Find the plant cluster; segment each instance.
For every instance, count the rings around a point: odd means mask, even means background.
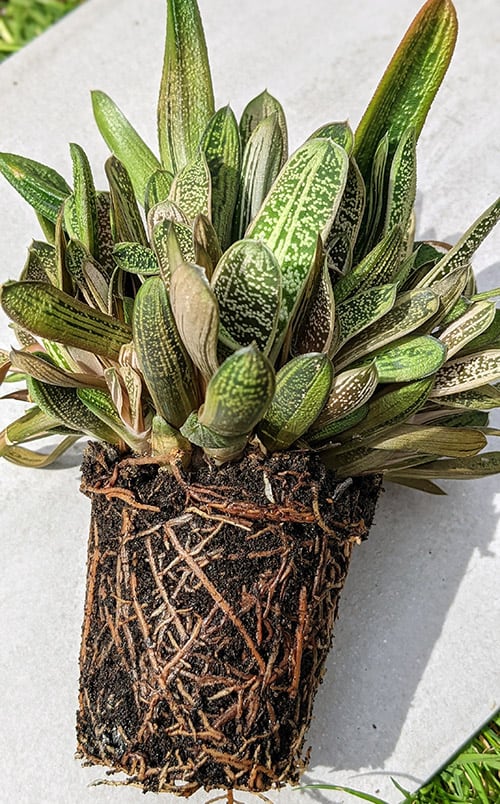
[[[392,481],[439,493],[434,477],[479,477],[500,470],[500,452],[482,452],[494,430],[488,427],[488,411],[500,405],[500,313],[493,300],[500,290],[478,293],[470,258],[500,217],[500,199],[494,202],[455,245],[415,241],[416,141],[451,57],[456,37],[456,16],[450,0],[429,0],[408,30],[355,133],[346,122],[326,123],[288,157],[286,119],[280,103],[266,91],[250,101],[238,122],[229,106],[216,110],[202,25],[195,0],[167,0],[167,38],[158,107],[159,158],[149,148],[113,101],[100,90],[91,95],[97,125],[112,153],[105,166],[109,189],[96,190],[87,156],[79,145],[71,144],[72,186],[56,171],[23,156],[0,154],[0,172],[34,208],[47,240],[33,240],[20,278],[1,287],[1,303],[20,344],[0,357],[0,380],[25,380],[26,388],[10,395],[34,405],[0,434],[0,455],[18,464],[46,466],[83,434],[165,462],[181,460],[186,467],[194,454],[203,453],[220,463],[240,457],[250,442],[267,450],[316,449],[338,477],[381,472]],[[64,439],[48,454],[35,453],[22,444],[59,433]]]

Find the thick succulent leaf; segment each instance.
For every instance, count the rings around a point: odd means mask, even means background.
[[[74,284],[67,269],[66,257],[67,247],[67,241],[66,234],[64,230],[64,205],[58,215],[54,229],[54,273],[49,276],[50,282],[63,291],[72,295],[75,291]],[[96,240],[96,249],[99,245]],[[98,218],[96,218],[96,223],[98,226]],[[95,232],[99,233],[97,226]]]
[[[0,302],[5,312],[12,320],[36,335],[70,346],[92,351],[105,357],[116,358],[122,345],[130,341],[131,333],[130,328],[112,317],[91,308],[59,290],[44,283],[32,282],[7,282],[0,289]]]
[[[126,168],[116,157],[112,156],[105,162],[105,171],[110,185],[112,225],[115,241],[137,242],[144,246],[148,245],[146,233],[139,208],[136,201],[131,181]]]
[[[468,391],[442,396],[434,397],[433,402],[446,408],[451,408],[466,409],[476,411],[488,411],[500,407],[500,388],[498,385],[486,384]]]
[[[82,404],[77,395],[77,389],[51,385],[29,377],[27,382],[30,398],[43,412],[76,431],[85,433],[95,438],[112,443],[117,443],[117,437],[113,431]]]
[[[363,406],[371,398],[378,384],[378,375],[375,363],[369,365],[351,369],[336,375],[333,380],[329,395],[321,412],[311,428],[316,438],[328,437],[325,432],[331,433],[330,426],[340,420],[344,420],[347,416]],[[354,418],[349,426],[359,421]]]
[[[0,153],[0,171],[9,182],[34,209],[39,214],[50,221],[55,223],[60,207],[72,190],[61,175],[51,168],[28,158],[8,153]]]
[[[397,146],[390,169],[387,205],[384,232],[390,232],[394,226],[401,225],[406,232],[411,216],[416,194],[416,183],[417,179],[416,168],[416,141],[415,130],[412,125],[403,135]]]
[[[33,406],[21,417],[10,423],[0,434],[0,456],[2,453],[3,448],[44,438],[50,435],[61,426],[60,421],[40,410],[37,406]]]
[[[124,271],[141,275],[153,275],[159,273],[159,267],[154,253],[150,248],[135,242],[120,242],[113,248],[113,256],[118,266]]]
[[[130,177],[137,200],[140,204],[144,203],[148,181],[156,172],[161,170],[161,165],[159,161],[111,98],[103,92],[97,90],[91,92],[94,117],[100,132],[110,150],[125,167]]]
[[[151,234],[157,225],[165,221],[171,221],[176,223],[180,223],[185,225],[189,225],[189,220],[186,215],[174,202],[169,199],[159,203],[149,209],[148,218],[148,230]]]
[[[194,259],[194,248],[191,228],[185,224],[166,220],[155,226],[152,236],[153,246],[157,258],[160,274],[168,290],[170,286],[171,275],[179,264],[183,262],[193,263]]]
[[[219,367],[217,355],[217,345],[219,333],[219,311],[217,299],[207,279],[204,270],[193,264],[183,263],[177,266],[170,279],[170,301],[177,328],[186,349],[192,360],[207,382]]]
[[[114,244],[111,222],[111,199],[109,191],[96,191],[97,221],[97,247],[96,252],[98,261],[110,275],[114,269],[114,262],[112,256],[112,252]]]
[[[273,342],[278,320],[281,298],[281,273],[277,262],[271,251],[262,242],[248,239],[234,243],[223,255],[212,278],[212,287],[219,305],[220,321],[224,331],[240,346],[247,346],[254,341],[259,349],[267,354]]]
[[[467,343],[467,345],[460,350],[460,354],[471,354],[482,351],[486,348],[496,347],[500,346],[500,309],[496,309],[492,320],[488,327],[480,334]],[[478,302],[473,303],[477,304]]]
[[[271,402],[275,388],[275,377],[273,368],[266,356],[253,344],[237,351],[225,360],[211,379],[207,387],[205,401],[199,412],[199,423],[220,435],[232,438],[249,434],[260,420]]]
[[[387,132],[382,138],[375,152],[369,178],[363,177],[366,184],[366,203],[363,220],[355,247],[354,258],[355,264],[374,247],[380,236],[383,223],[383,218],[387,204],[386,191],[386,175],[389,158],[389,137]]]
[[[241,148],[239,131],[237,121],[230,107],[226,106],[216,112],[210,121],[202,137],[201,146],[206,158],[210,172],[212,185],[212,222],[224,251],[230,245],[233,220],[239,191],[241,166]]]
[[[245,231],[260,209],[265,198],[277,177],[282,166],[285,145],[283,141],[278,114],[274,113],[260,122],[253,132],[246,145],[243,155],[241,174],[241,180],[234,224],[233,236],[236,240],[244,236]]]
[[[170,189],[169,197],[186,215],[192,221],[200,213],[210,218],[212,205],[211,194],[211,177],[206,158],[202,151],[197,151],[191,159],[175,176]]]
[[[222,252],[217,234],[209,218],[203,215],[197,215],[193,224],[193,234],[194,258],[192,261],[196,264],[205,269],[208,278],[211,279],[216,266],[222,256]],[[185,261],[191,261],[188,257]]]
[[[56,284],[57,274],[55,249],[53,245],[40,241],[33,240],[28,249],[28,255],[20,277],[22,281],[30,281],[51,282],[51,284]]]
[[[339,122],[333,122],[325,124],[318,128],[308,139],[331,139],[339,145],[350,155],[354,145],[354,135],[348,121],[341,121]]]
[[[369,359],[374,360],[381,383],[406,382],[421,379],[435,373],[444,363],[447,358],[447,347],[434,337],[426,335],[421,336],[413,335],[401,339],[370,354]]]
[[[370,443],[370,447],[376,449],[412,451],[448,457],[463,457],[477,454],[487,445],[487,439],[479,430],[470,428],[453,428],[436,425],[426,427],[422,426],[402,425],[386,437]]]
[[[349,165],[345,189],[343,193],[337,213],[326,242],[326,248],[330,262],[334,270],[344,272],[349,271],[352,265],[354,248],[363,218],[366,194],[364,181],[355,161],[351,156]]]
[[[471,457],[444,459],[430,462],[423,465],[406,470],[400,470],[396,473],[399,478],[422,479],[431,479],[435,478],[448,479],[479,479],[500,472],[500,452],[491,451]],[[386,480],[391,480],[391,471],[385,475]]]
[[[160,277],[149,277],[139,290],[135,300],[133,316],[133,339],[139,365],[157,412],[169,423],[178,428],[198,403],[197,392],[192,364],[177,329],[165,286]]]
[[[453,247],[449,249],[420,283],[421,287],[444,277],[455,269],[468,263],[475,252],[500,219],[500,197],[477,219]]]
[[[276,377],[276,390],[272,401],[259,427],[259,436],[267,448],[274,450],[286,449],[308,430],[317,418],[324,406],[329,394],[333,377],[333,369],[330,359],[323,353],[298,355],[282,367]]]
[[[61,368],[53,363],[46,353],[31,353],[24,351],[12,350],[10,354],[11,358],[12,366],[16,369],[41,381],[46,383],[63,387],[77,388],[86,387],[104,387],[105,383],[102,377],[94,375],[79,373],[74,373]]]
[[[110,395],[105,391],[98,389],[82,388],[77,391],[78,400],[84,405],[84,407],[115,434],[115,442],[117,437],[122,440],[133,450],[140,453],[146,448],[146,442],[144,437],[139,437],[131,432],[129,428],[122,421],[118,413]]]
[[[146,185],[144,206],[146,215],[148,215],[151,209],[158,204],[167,200],[169,195],[174,176],[169,171],[161,170],[156,170],[151,176]]]
[[[355,155],[363,175],[367,178],[379,140],[388,131],[390,153],[392,156],[405,131],[411,126],[415,128],[417,139],[429,109],[446,71],[454,48],[457,32],[456,14],[451,0],[428,0],[414,19],[385,72],[356,132],[355,145]]]
[[[82,242],[92,256],[96,256],[97,246],[97,204],[95,187],[89,161],[83,149],[75,143],[70,143],[70,151],[73,167],[73,180],[74,184],[71,222],[71,237]]]
[[[436,315],[426,324],[433,329],[444,321],[448,322],[447,318],[451,314],[454,319],[456,306],[460,301],[467,284],[472,273],[472,269],[470,265],[463,265],[455,269],[442,278],[431,283],[429,287],[439,296],[440,302],[440,307]]]
[[[307,433],[306,438],[307,442],[313,445],[318,445],[322,443],[335,441],[336,436],[348,430],[356,425],[364,419],[368,412],[368,405],[364,404],[342,417],[325,425],[318,430],[312,429]]]
[[[439,310],[439,296],[430,289],[425,288],[420,290],[409,291],[398,296],[394,305],[381,321],[369,327],[356,337],[355,341],[347,346],[336,358],[335,362],[337,369],[342,368],[360,359],[378,349],[412,332],[420,327]]]
[[[396,471],[391,471],[390,478],[387,478],[387,472],[384,476],[384,480],[389,480],[393,483],[427,493],[442,496],[446,496],[446,492],[434,482],[426,479],[408,478],[399,476]]]
[[[336,349],[340,349],[344,344],[390,311],[396,301],[397,285],[387,284],[380,287],[373,287],[361,292],[337,306],[337,314],[340,330],[340,335]]]
[[[279,350],[284,338],[287,324],[298,305],[316,254],[318,233],[324,236],[328,233],[336,213],[345,184],[348,170],[348,159],[345,151],[329,140],[311,140],[296,151],[282,170],[257,216],[249,228],[247,236],[264,242],[274,254],[281,268],[283,280],[283,297],[282,312],[275,349]]]
[[[108,313],[108,300],[110,292],[109,281],[107,276],[99,264],[94,259],[84,260],[82,268],[86,287],[89,293],[84,293],[86,299],[90,306],[95,307],[105,313]]]
[[[281,168],[288,156],[288,135],[285,114],[282,106],[277,99],[272,96],[267,89],[249,102],[245,108],[242,114],[239,126],[242,149],[244,150],[251,136],[260,123],[265,119],[275,114],[277,115],[281,133],[281,139],[283,146],[282,163]]]
[[[187,420],[180,429],[181,434],[192,443],[207,450],[218,450],[235,449],[240,454],[247,442],[247,435],[228,436],[220,434],[209,427],[201,423],[197,411],[191,413]]]
[[[338,280],[334,286],[334,292],[337,305],[347,298],[369,288],[391,282],[398,267],[398,260],[401,250],[403,239],[403,229],[397,224],[364,258],[356,267]]]
[[[167,24],[163,66],[157,112],[158,133],[161,158],[165,168],[175,174],[195,155],[202,135],[214,111],[214,98],[206,45],[200,14],[196,0],[167,0]]]
[[[151,454],[154,456],[166,456],[170,460],[176,460],[179,458],[186,468],[191,450],[191,446],[190,441],[181,435],[180,431],[174,428],[159,415],[153,417],[151,428]]]
[[[435,384],[431,394],[432,397],[445,396],[450,394],[461,393],[471,390],[500,379],[500,349],[492,349],[475,354],[455,358],[447,362],[435,375]]]
[[[320,276],[319,281],[314,289],[302,316],[292,325],[291,353],[297,355],[312,352],[322,352],[329,353],[335,346],[336,329],[335,300],[327,263],[325,260]]]
[[[55,230],[55,223],[49,220],[39,213],[35,212],[38,221],[41,229],[46,240],[50,244],[54,244]]]
[[[80,434],[75,436],[68,436],[61,441],[55,448],[48,453],[38,453],[17,445],[6,447],[1,451],[1,456],[10,462],[19,466],[30,468],[44,468],[52,464],[80,438]]]
[[[472,304],[465,313],[454,321],[440,333],[439,340],[446,345],[448,352],[448,359],[458,352],[464,349],[467,344],[474,342],[477,346],[479,337],[486,332],[495,319],[495,306],[493,302],[485,301],[479,301]],[[472,347],[471,352],[481,351],[482,347],[480,344],[478,348]],[[498,317],[498,330],[500,334],[500,314]]]

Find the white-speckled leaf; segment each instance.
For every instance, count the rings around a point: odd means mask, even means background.
[[[340,334],[336,349],[339,350],[348,341],[360,333],[390,311],[396,299],[397,286],[392,284],[388,284],[378,287],[374,287],[360,292],[350,299],[337,306],[337,317],[339,322]]]
[[[467,309],[465,313],[450,324],[439,336],[439,340],[445,344],[448,350],[448,359],[460,351],[468,344],[487,330],[495,318],[495,303],[487,301],[479,301],[474,303]],[[480,347],[475,351],[480,351]]]
[[[371,287],[385,284],[394,281],[393,278],[399,266],[399,260],[403,239],[403,229],[399,226],[395,226],[364,258],[356,267],[338,280],[334,286],[334,292],[337,305],[349,297]]]
[[[415,199],[417,178],[416,169],[416,134],[413,125],[403,135],[397,147],[392,161],[389,178],[388,196],[384,229],[385,234],[389,232],[398,224],[406,231],[409,223]]]
[[[439,397],[471,390],[500,379],[500,349],[491,349],[479,353],[456,358],[446,363],[437,373],[435,377],[435,383],[431,396]]]
[[[197,151],[193,158],[181,169],[174,178],[171,187],[169,197],[185,214],[192,221],[199,213],[211,217],[211,177],[206,158],[202,151]]]

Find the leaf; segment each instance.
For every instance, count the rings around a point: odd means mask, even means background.
[[[199,423],[220,435],[232,438],[249,434],[262,417],[272,399],[275,388],[275,378],[274,371],[268,359],[252,344],[237,351],[225,360],[211,379],[207,387],[205,401],[199,412]]]
[[[434,337],[426,335],[420,336],[410,335],[371,353],[368,359],[375,360],[380,383],[406,382],[424,378],[437,372],[447,359],[447,351],[446,346]]]
[[[317,430],[313,428],[309,431],[306,437],[308,442],[314,446],[326,441],[331,441],[335,439],[337,435],[355,426],[365,418],[368,412],[368,405],[364,404],[342,417],[324,425],[324,426]]]
[[[243,155],[241,174],[241,180],[234,224],[234,236],[236,240],[243,236],[247,228],[258,212],[266,196],[277,177],[283,163],[284,149],[286,145],[283,140],[278,113],[264,118],[253,131],[246,145]]]
[[[399,295],[393,307],[382,319],[366,329],[356,337],[356,340],[336,356],[335,363],[337,369],[343,368],[353,362],[362,358],[385,345],[405,336],[418,328],[436,313],[439,308],[439,296],[431,290],[426,288],[419,290],[413,290]]]
[[[52,464],[80,438],[80,434],[75,436],[69,436],[65,438],[52,450],[48,453],[38,453],[28,449],[18,446],[6,447],[2,452],[2,456],[10,462],[20,466],[32,468],[44,468]]]
[[[284,338],[287,324],[297,307],[316,253],[318,233],[326,237],[336,213],[345,184],[348,170],[348,159],[343,149],[328,140],[311,140],[296,151],[289,160],[278,177],[257,216],[247,231],[247,237],[262,240],[274,254],[281,268],[283,283],[282,322],[279,327],[275,351],[279,350]]]
[[[224,331],[240,346],[247,346],[254,341],[259,349],[268,355],[276,330],[281,299],[281,273],[275,257],[262,242],[246,239],[235,243],[222,255],[212,280],[212,287],[218,302],[221,325]]]
[[[334,269],[345,272],[350,270],[353,257],[354,248],[363,218],[366,197],[365,184],[355,161],[351,156],[349,165],[346,184],[335,219],[333,223],[326,242],[326,249],[331,263]]]
[[[468,308],[466,312],[454,321],[438,336],[440,341],[447,346],[448,354],[448,358],[460,351],[468,344],[477,339],[482,334],[486,332],[495,318],[495,306],[493,302],[485,301],[479,301],[474,303]],[[478,349],[472,348],[472,352],[482,350],[480,345]],[[499,323],[498,328],[500,333],[500,316],[498,317]]]
[[[348,121],[343,121],[339,122],[333,122],[325,124],[317,129],[308,139],[331,139],[339,145],[350,155],[352,151],[354,143],[354,135]]]
[[[112,256],[112,252],[114,245],[113,235],[111,223],[111,197],[109,191],[97,191],[96,195],[97,213],[97,257],[99,262],[106,271],[111,274],[114,269],[114,262]]]
[[[24,351],[12,350],[10,354],[13,367],[43,382],[58,386],[75,388],[92,386],[93,387],[104,387],[105,383],[101,376],[79,373],[73,373],[54,365],[46,353],[42,352],[32,354]]]
[[[20,280],[27,281],[49,282],[56,284],[57,273],[56,270],[56,259],[54,246],[44,242],[33,240],[28,249],[28,256],[20,276]]]
[[[500,387],[488,383],[477,388],[459,393],[448,395],[435,397],[433,400],[437,405],[441,405],[447,408],[455,408],[485,411],[500,407]]]
[[[389,140],[388,133],[385,133],[379,143],[374,156],[369,178],[363,177],[366,185],[366,203],[363,220],[354,252],[354,258],[355,264],[367,253],[372,249],[379,239],[383,222],[383,216],[387,205],[386,190],[386,173],[389,162]]]
[[[446,492],[433,482],[425,479],[409,478],[399,476],[396,471],[391,471],[391,475],[388,479],[387,472],[384,476],[384,479],[394,483],[400,485],[424,492],[437,495],[446,496]]]
[[[340,278],[334,285],[334,292],[337,305],[347,298],[369,288],[391,282],[398,266],[398,258],[401,251],[403,239],[403,232],[400,226],[395,226],[364,258],[355,268]]]
[[[151,275],[159,273],[159,267],[154,254],[150,248],[135,242],[121,242],[116,245],[113,250],[113,256],[118,266],[124,271],[142,275]]]
[[[156,205],[167,200],[173,180],[173,175],[168,171],[162,170],[158,170],[153,173],[148,181],[146,186],[144,207],[147,216],[150,210]]]
[[[38,282],[6,282],[0,289],[0,302],[5,312],[12,320],[36,335],[71,346],[93,351],[98,355],[116,359],[123,344],[130,341],[131,331],[129,327],[112,317],[91,308],[54,287]]]
[[[60,421],[40,410],[37,406],[33,406],[21,417],[10,423],[0,434],[0,455],[2,455],[4,447],[35,440],[52,435],[60,426]]]
[[[157,112],[159,141],[161,157],[164,167],[175,174],[194,156],[205,129],[214,112],[214,98],[206,45],[202,24],[196,0],[167,0],[167,24],[163,67]]]
[[[138,453],[144,452],[146,446],[145,438],[136,435],[124,424],[119,415],[109,393],[100,389],[84,388],[79,388],[77,392],[78,399],[88,410],[91,413],[122,440],[133,450]]]
[[[437,460],[405,471],[399,469],[397,476],[404,479],[408,478],[427,479],[439,478],[452,480],[471,479],[476,479],[500,473],[500,452],[491,451],[471,457]],[[385,478],[391,481],[391,472],[386,472]]]
[[[386,437],[371,443],[370,446],[375,449],[414,451],[426,454],[433,453],[437,455],[452,457],[462,457],[476,454],[487,445],[487,438],[478,430],[464,427],[458,428],[438,426],[422,426],[402,425]]]
[[[486,348],[498,346],[500,342],[500,310],[496,308],[494,317],[490,325],[485,329],[483,333],[478,335],[469,342],[468,342],[466,346],[459,351],[461,355],[479,352]]]
[[[198,413],[194,411],[189,416],[183,425],[180,430],[181,434],[193,444],[201,447],[205,450],[234,450],[238,455],[243,450],[247,442],[247,435],[229,436],[220,434],[199,421]]]
[[[273,450],[287,449],[310,428],[319,415],[328,397],[333,377],[333,367],[327,355],[321,353],[296,356],[281,368],[276,377],[276,390],[272,401],[259,427],[259,436],[267,448]]]
[[[444,396],[474,389],[491,382],[500,379],[500,349],[492,349],[476,354],[459,357],[447,362],[435,375],[435,383],[430,397]]]
[[[38,213],[51,222],[55,223],[61,205],[72,191],[62,176],[51,168],[28,158],[8,153],[0,153],[0,171],[7,180],[34,209]]]
[[[194,259],[194,252],[192,232],[189,226],[171,221],[165,220],[155,226],[152,236],[153,246],[158,263],[160,274],[168,290],[170,286],[171,275],[181,261],[192,263]]]
[[[241,147],[238,127],[235,116],[230,107],[226,106],[215,113],[208,125],[201,140],[201,147],[205,155],[210,172],[212,184],[212,222],[224,251],[230,244],[233,218],[238,197],[239,190],[241,163]]]
[[[385,233],[390,232],[394,226],[399,225],[406,229],[410,220],[416,193],[416,141],[415,130],[412,125],[403,134],[395,152],[390,169],[387,207],[384,228]]]
[[[196,216],[193,225],[193,235],[194,257],[193,262],[201,267],[205,268],[208,279],[211,279],[214,270],[222,255],[221,249],[218,237],[216,232],[208,217],[200,214]],[[186,261],[191,261],[187,258]]]
[[[356,131],[354,153],[363,176],[367,179],[377,146],[386,131],[389,136],[389,152],[391,157],[405,131],[412,125],[418,137],[432,102],[445,74],[453,52],[457,33],[456,14],[451,0],[428,0],[413,21],[388,66]]]
[[[378,383],[378,372],[373,361],[370,365],[348,370],[336,375],[333,380],[328,398],[319,416],[312,426],[312,430],[315,435],[329,429],[330,425],[342,419],[364,405],[374,393]]]
[[[79,145],[71,142],[70,150],[73,166],[73,178],[74,184],[71,223],[71,236],[82,243],[93,257],[97,255],[97,204],[95,187],[89,162],[85,153]]]
[[[170,199],[183,210],[187,217],[192,221],[199,213],[211,217],[211,177],[206,158],[202,151],[198,151],[188,163],[177,173],[172,183],[169,195]]]
[[[111,197],[112,226],[115,234],[115,240],[129,242],[137,242],[145,246],[149,245],[141,215],[135,198],[131,180],[124,166],[116,157],[112,156],[105,162],[105,171],[109,182]]]
[[[110,150],[125,167],[130,177],[137,200],[140,204],[144,204],[148,183],[157,171],[161,171],[161,165],[159,161],[111,98],[103,92],[96,90],[91,92],[92,105],[95,120],[102,136]]]
[[[288,156],[288,137],[286,120],[284,111],[282,106],[277,99],[272,96],[266,89],[264,91],[249,102],[245,108],[242,114],[239,126],[242,150],[244,150],[252,134],[261,122],[272,115],[276,114],[280,128],[283,147],[282,164],[279,166],[282,167]]]
[[[139,365],[156,410],[169,424],[178,427],[184,422],[189,413],[198,406],[198,395],[191,361],[177,329],[165,286],[160,277],[149,277],[138,291],[134,305],[133,320],[133,339]]]
[[[154,456],[167,456],[170,461],[179,458],[186,469],[191,451],[191,445],[188,439],[184,438],[179,431],[171,426],[159,415],[155,415],[152,420],[151,433],[151,454]]]
[[[325,260],[317,286],[313,291],[308,303],[305,308],[304,312],[292,326],[292,333],[291,352],[296,355],[311,352],[324,352],[328,354],[335,346],[335,326],[336,322],[335,313],[335,301],[329,271]]]
[[[177,328],[186,349],[192,360],[207,382],[219,367],[217,356],[217,344],[219,332],[219,313],[217,300],[203,270],[194,264],[182,263],[174,271],[170,281],[170,301]]]
[[[339,349],[349,340],[371,325],[392,309],[396,299],[396,285],[387,284],[380,287],[373,287],[360,292],[352,298],[345,301],[337,306],[337,314],[340,330],[340,336],[336,348]]]

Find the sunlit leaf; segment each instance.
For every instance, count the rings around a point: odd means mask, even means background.
[[[185,347],[193,362],[207,382],[218,369],[217,346],[219,331],[219,311],[217,299],[209,283],[203,270],[194,264],[182,263],[174,271],[170,281],[170,301],[177,328]]]
[[[0,172],[28,203],[42,216],[55,223],[61,205],[72,191],[62,176],[55,170],[28,158],[8,153],[0,153]]]
[[[283,147],[282,164],[286,161],[288,154],[288,137],[286,120],[284,111],[282,106],[277,99],[272,96],[267,89],[249,102],[245,108],[242,114],[239,126],[242,149],[244,150],[252,134],[259,124],[266,118],[276,114],[279,122]]]
[[[210,218],[212,205],[211,194],[211,177],[206,158],[202,151],[198,151],[191,159],[175,176],[170,189],[169,197],[186,215],[192,221],[198,214],[202,214]]]
[[[476,354],[457,357],[449,361],[439,369],[435,376],[435,382],[431,397],[443,396],[456,393],[460,393],[477,388],[500,379],[500,349],[492,349]]]
[[[239,191],[241,164],[241,149],[238,125],[235,117],[230,107],[226,106],[216,112],[210,121],[202,137],[201,144],[210,171],[212,188],[212,199],[211,218],[223,250],[230,246],[232,225]]]

